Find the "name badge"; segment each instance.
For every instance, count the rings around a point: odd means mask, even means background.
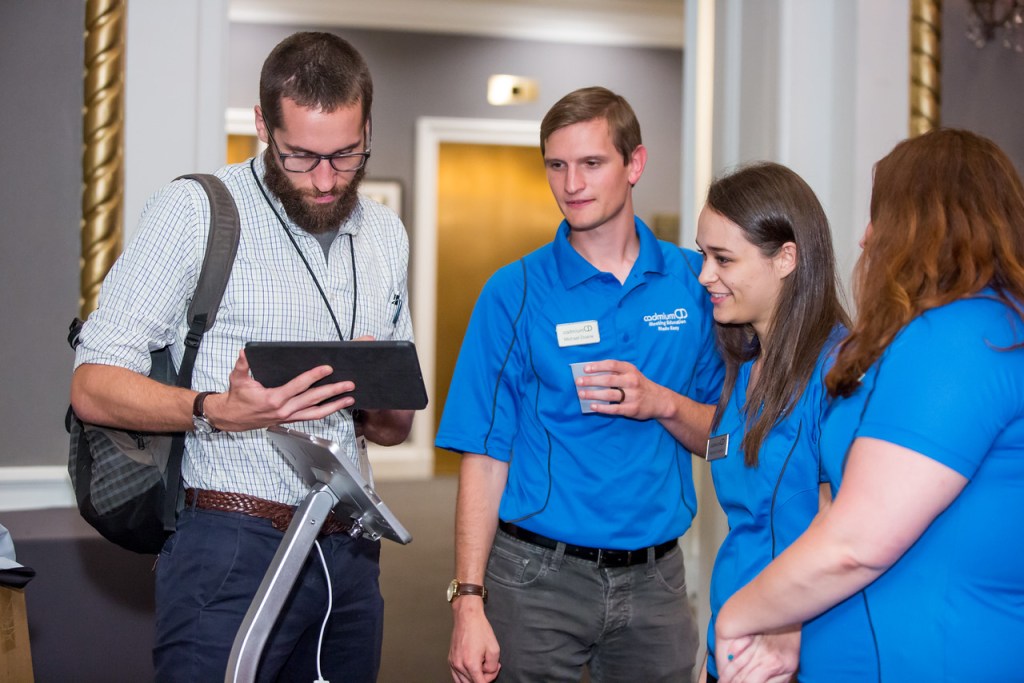
[[[706,450],[704,458],[709,462],[726,457],[728,453],[729,434],[727,433],[709,439],[706,446]]]
[[[556,325],[556,334],[559,347],[564,347],[593,344],[600,342],[600,337],[598,323],[596,320],[565,323]]]

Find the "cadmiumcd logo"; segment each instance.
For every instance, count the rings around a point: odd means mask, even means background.
[[[663,312],[650,314],[643,316],[643,320],[651,327],[657,327],[663,330],[671,330],[678,329],[679,325],[685,324],[688,316],[688,311],[684,308],[680,307],[670,312]]]

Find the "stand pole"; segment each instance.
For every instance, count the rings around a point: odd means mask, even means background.
[[[225,679],[225,683],[247,683],[255,681],[264,646],[285,602],[290,594],[300,571],[311,550],[328,514],[340,501],[326,484],[317,482],[297,510],[290,526],[270,565],[236,636],[229,659]]]

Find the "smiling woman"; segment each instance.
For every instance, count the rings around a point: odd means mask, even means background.
[[[729,530],[715,559],[711,587],[707,669],[712,679],[719,674],[715,659],[714,624],[724,602],[806,529],[825,501],[819,498],[821,458],[817,437],[825,406],[824,372],[849,322],[842,307],[829,224],[822,207],[809,186],[797,174],[782,165],[766,162],[747,166],[713,182],[698,224],[697,242],[705,257],[699,280],[707,289],[713,303],[717,338],[727,372],[708,444],[708,457],[716,496],[729,521]],[[773,673],[792,673],[801,633],[798,623],[776,637],[780,643],[790,642],[793,649],[785,670]],[[826,645],[812,655],[827,659],[832,650]]]

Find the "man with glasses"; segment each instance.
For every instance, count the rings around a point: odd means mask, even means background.
[[[154,655],[157,681],[223,680],[233,640],[294,513],[309,489],[267,438],[265,427],[285,423],[340,444],[355,463],[361,459],[359,435],[384,446],[403,442],[411,429],[412,411],[352,411],[351,381],[312,386],[331,371],[324,366],[305,372],[284,386],[266,389],[251,377],[243,348],[248,341],[324,341],[342,339],[413,339],[407,303],[408,238],[395,213],[357,193],[370,153],[372,82],[365,60],[347,41],[328,33],[295,33],[276,46],[263,65],[255,119],[258,135],[269,146],[262,155],[216,172],[232,193],[241,217],[241,237],[233,269],[214,325],[203,338],[190,391],[149,380],[149,350],[170,344],[176,362],[183,356],[186,312],[203,260],[211,211],[205,194],[194,181],[173,181],[148,201],[137,236],[111,270],[102,287],[99,307],[85,324],[77,352],[71,399],[77,414],[89,422],[145,431],[188,431],[183,467],[187,503],[156,564],[157,631]],[[318,542],[323,561],[308,561],[266,645],[259,679],[375,681],[381,652],[383,605],[378,584],[379,543],[348,536],[346,520],[328,518]]]

